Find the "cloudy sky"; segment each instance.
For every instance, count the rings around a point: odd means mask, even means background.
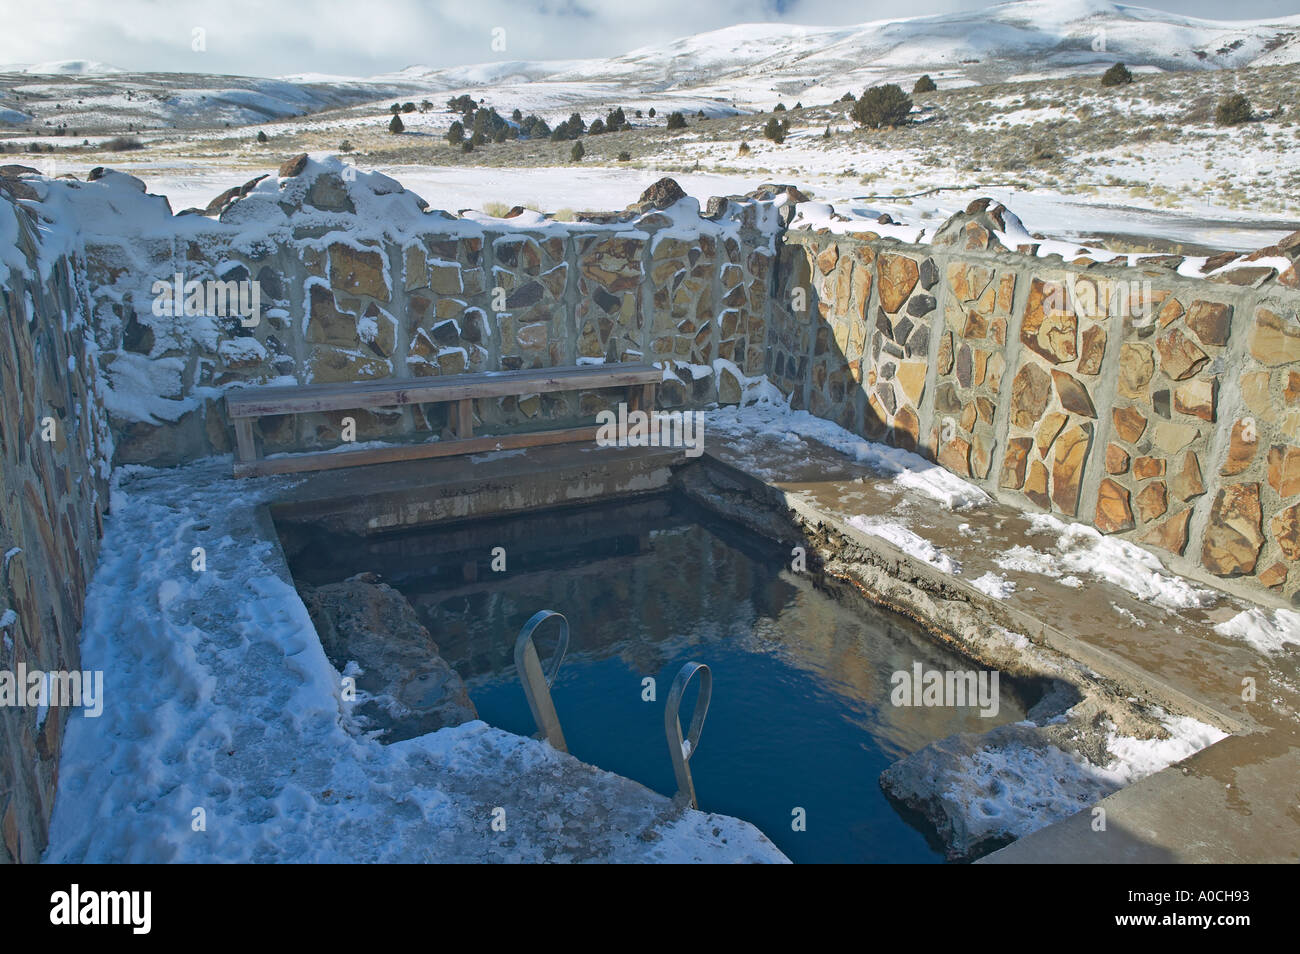
[[[842,25],[896,17],[976,9],[989,5],[987,0],[869,0],[473,0],[106,0],[0,0],[0,64],[29,64],[71,59],[93,60],[132,70],[200,72],[273,76],[304,72],[367,76],[415,65],[446,66],[506,59],[549,59],[612,55],[685,35],[745,22],[776,21],[815,25]],[[1145,0],[1140,5],[1209,18],[1267,18],[1300,14],[1300,0]],[[505,51],[492,49],[493,29],[504,28]],[[1072,5],[1085,0],[1061,0]]]

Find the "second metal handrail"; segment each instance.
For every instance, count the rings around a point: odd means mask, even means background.
[[[567,650],[569,642],[569,624],[563,614],[550,610],[541,610],[527,621],[518,634],[514,654],[516,669],[522,684],[529,707],[539,731],[538,737],[545,740],[558,751],[567,752],[567,746],[553,702],[550,691]],[[542,622],[552,616],[558,617],[561,627],[559,642],[548,673],[544,673],[532,634]]]
[[[682,667],[673,683],[665,709],[665,730],[678,788],[677,797],[686,800],[690,808],[699,808],[689,764],[697,748],[711,698],[712,686],[711,670],[705,663],[689,662]],[[688,684],[697,673],[701,676],[699,693],[688,732],[683,737],[679,716],[681,701]]]

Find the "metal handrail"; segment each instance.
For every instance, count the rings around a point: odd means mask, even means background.
[[[552,610],[540,610],[524,624],[517,637],[514,654],[515,666],[523,687],[529,707],[539,731],[537,737],[545,740],[558,751],[567,752],[567,746],[553,702],[550,691],[569,645],[569,625],[564,615]],[[558,617],[561,627],[559,642],[548,673],[544,673],[532,634],[542,622],[552,616]]]
[[[689,764],[697,748],[711,698],[712,688],[711,669],[704,663],[688,662],[680,670],[672,686],[665,710],[665,730],[678,788],[677,799],[685,799],[690,808],[699,808]],[[681,700],[688,684],[698,672],[700,676],[699,693],[688,733],[683,737],[679,716]]]

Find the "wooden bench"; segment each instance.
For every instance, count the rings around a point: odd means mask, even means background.
[[[246,388],[227,394],[226,405],[236,431],[235,476],[291,473],[415,459],[433,458],[569,442],[594,441],[598,428],[593,426],[493,436],[474,437],[472,401],[527,394],[621,387],[626,389],[629,409],[654,410],[655,392],[663,372],[649,364],[623,363],[528,370],[461,374],[424,379],[398,380],[391,379],[311,385]],[[254,420],[264,416],[451,402],[457,404],[452,419],[455,439],[363,449],[301,453],[266,459],[257,452],[253,428]]]

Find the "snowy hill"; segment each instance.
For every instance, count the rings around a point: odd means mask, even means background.
[[[506,60],[446,68],[412,67],[366,79],[307,73],[273,79],[196,74],[126,73],[101,63],[76,60],[39,64],[0,74],[0,127],[18,135],[42,134],[60,127],[80,133],[235,127],[305,116],[394,99],[442,102],[451,94],[469,91],[488,102],[542,112],[622,105],[723,115],[771,108],[777,102],[827,103],[882,81],[909,84],[926,72],[943,88],[1100,72],[1118,59],[1136,70],[1193,71],[1300,63],[1300,14],[1257,21],[1205,20],[1100,0],[1018,0],[975,11],[875,21],[846,27],[795,26],[782,23],[744,24],[686,37],[607,58],[545,61]]]
[[[1100,71],[1119,59],[1131,66],[1170,71],[1215,69],[1300,62],[1300,14],[1261,21],[1206,20],[1099,0],[1018,0],[971,12],[875,21],[854,26],[829,28],[768,23],[739,25],[635,50],[612,58],[562,62],[513,62],[428,70],[409,68],[389,78],[424,81],[436,89],[482,88],[537,81],[615,83],[633,92],[695,92],[743,106],[769,107],[781,94],[822,102],[882,80],[906,81],[928,72],[944,86]]]

